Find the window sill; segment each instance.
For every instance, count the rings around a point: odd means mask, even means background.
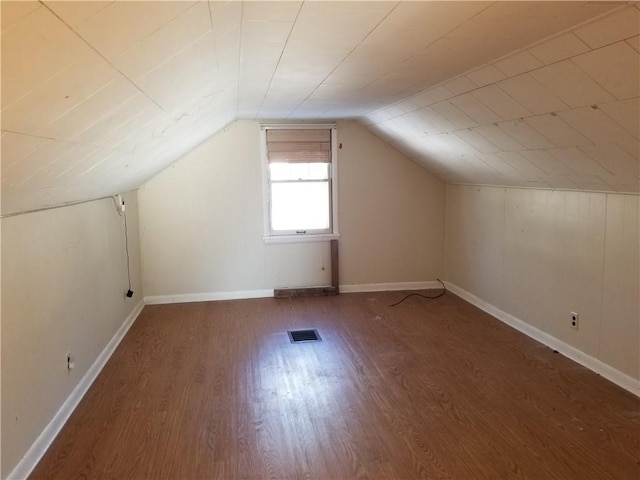
[[[319,242],[329,241],[340,237],[339,233],[334,233],[332,234],[312,234],[290,235],[268,236],[263,236],[263,240],[265,244],[273,244],[296,243]]]

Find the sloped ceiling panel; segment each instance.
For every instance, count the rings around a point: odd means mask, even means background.
[[[448,182],[495,185],[640,193],[640,50],[638,43],[640,24],[640,12],[636,4],[626,6],[610,14],[488,63],[365,116],[363,122],[375,133]]]
[[[2,2],[2,213],[105,196],[135,188],[218,130],[234,120],[236,113],[240,35],[240,5],[199,2]]]
[[[357,118],[446,180],[522,184],[521,170],[540,175],[532,185],[561,185],[550,178],[560,174],[569,188],[603,188],[599,181],[616,190],[628,190],[630,165],[638,158],[629,140],[637,120],[637,71],[627,65],[637,57],[637,7],[605,2],[341,2],[91,1],[2,1],[2,214],[106,196],[135,188],[238,117],[272,120]],[[612,15],[556,38],[552,47],[541,44],[522,51],[518,50],[611,11]],[[565,170],[553,164],[557,149],[563,149]],[[573,180],[582,164],[589,179]],[[602,141],[605,131],[616,137],[616,142]],[[527,159],[527,167],[512,167],[521,157]],[[616,153],[615,163],[603,161]]]

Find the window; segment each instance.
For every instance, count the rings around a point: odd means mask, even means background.
[[[265,210],[265,239],[294,240],[316,240],[324,236],[337,237],[336,193],[333,187],[336,176],[336,155],[335,140],[336,134],[334,125],[264,125],[262,129],[264,134]]]

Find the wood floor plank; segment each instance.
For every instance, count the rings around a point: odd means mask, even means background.
[[[35,470],[33,479],[226,479],[429,478],[456,479],[489,478],[640,479],[640,399],[507,326],[450,293],[431,301],[413,297],[391,309],[403,292],[381,292],[316,298],[264,299],[147,306]],[[291,344],[286,330],[318,328],[322,342]]]

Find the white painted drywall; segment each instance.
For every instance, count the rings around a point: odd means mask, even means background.
[[[254,121],[237,121],[210,139],[141,187],[139,193],[144,291],[147,297],[178,297],[193,294],[218,294],[222,292],[258,292],[273,288],[325,285],[330,283],[329,242],[285,244],[265,244],[263,240],[263,205],[259,123]],[[445,191],[444,184],[353,121],[342,121],[338,123],[339,155],[339,238],[341,284],[363,284],[435,280],[443,272],[444,206]]]
[[[6,478],[50,421],[86,372],[139,302],[143,295],[140,278],[137,202],[135,193],[125,194],[134,298],[124,297],[128,287],[123,223],[111,199],[2,219],[2,301],[1,310],[2,446],[2,478]],[[70,350],[76,367],[67,374],[65,356]]]
[[[355,122],[339,122],[339,140],[343,147],[339,154],[340,166],[339,192],[340,210],[340,268],[341,284],[352,285],[422,281],[431,281],[441,276],[444,270],[444,249],[445,187],[443,183]]]
[[[631,195],[526,189],[447,185],[446,244],[446,274],[447,280],[488,303],[569,345],[636,379],[640,379],[640,315],[639,234],[640,196]],[[570,312],[579,312],[579,327],[577,331],[570,328]]]

